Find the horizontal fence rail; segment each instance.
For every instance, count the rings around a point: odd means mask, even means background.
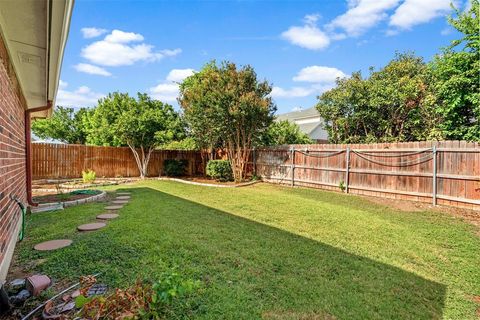
[[[131,150],[127,147],[107,147],[41,143],[34,143],[32,146],[32,175],[33,179],[49,179],[72,178],[79,178],[84,170],[90,169],[96,172],[97,177],[139,177],[139,171]],[[190,176],[202,174],[204,169],[202,163],[201,154],[195,151],[157,150],[152,153],[148,168],[148,176],[158,176],[164,174],[163,169],[163,163],[165,159],[184,159],[188,161],[187,170],[186,174]]]
[[[256,175],[269,182],[325,189],[363,195],[416,201],[475,209],[480,209],[480,144],[461,141],[440,141],[435,142],[384,143],[374,144],[332,144],[292,145],[254,149],[247,167],[247,176]],[[95,146],[36,143],[32,145],[32,163],[33,179],[79,178],[83,170],[90,169],[94,170],[98,177],[139,177],[139,172],[131,150],[126,147],[99,147]],[[188,161],[187,176],[202,175],[205,170],[200,151],[177,151],[157,150],[152,154],[148,169],[148,176],[164,175],[163,165],[164,159],[184,159]],[[225,151],[219,150],[213,154],[214,158],[225,158]]]
[[[436,142],[385,143],[375,144],[339,144],[295,145],[266,148],[255,150],[253,161],[255,174],[267,181],[278,183],[340,191],[357,194],[418,201],[480,210],[480,144],[461,141],[441,141]]]

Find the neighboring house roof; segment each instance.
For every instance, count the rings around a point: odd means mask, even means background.
[[[302,118],[319,117],[319,114],[315,107],[308,109],[281,114],[277,116],[277,120],[282,121],[280,120],[285,120],[294,121],[302,119]]]
[[[0,35],[3,39],[20,86],[20,90],[24,97],[27,109],[31,109],[46,106],[49,100],[53,106],[57,92],[64,50],[67,39],[73,6],[73,0],[0,0]],[[34,117],[48,116],[52,110],[34,113]]]
[[[297,124],[301,132],[302,132],[308,135],[310,134],[322,124],[319,122],[315,122],[317,123],[309,123],[301,124]]]

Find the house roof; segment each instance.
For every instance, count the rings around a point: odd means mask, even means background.
[[[314,123],[309,123],[301,124],[297,124],[299,128],[300,131],[306,134],[308,134],[312,133],[315,129],[321,125],[321,123],[320,122],[316,122]]]
[[[282,120],[287,120],[292,121],[297,120],[303,118],[308,118],[312,117],[319,116],[319,114],[316,108],[313,107],[308,109],[297,111],[295,111],[278,115],[277,116],[277,120],[281,121]]]
[[[58,0],[54,1],[44,0],[1,0],[0,5],[0,35],[3,39],[17,78],[28,109],[46,106],[49,101],[54,102],[58,88],[60,73],[64,50],[67,39],[74,0]],[[32,116],[46,116],[48,112],[44,112]]]

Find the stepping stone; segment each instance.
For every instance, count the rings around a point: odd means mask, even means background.
[[[111,214],[107,213],[105,214],[101,214],[97,216],[97,219],[105,220],[109,220],[114,219],[120,216],[117,214]]]
[[[129,201],[127,200],[115,200],[111,202],[112,204],[121,205],[127,204]]]
[[[124,206],[122,205],[109,205],[111,206],[106,206],[105,209],[108,210],[118,210],[122,208]]]
[[[132,194],[129,192],[117,192],[116,194],[119,196],[129,196]]]
[[[50,251],[55,250],[69,246],[72,244],[72,240],[66,239],[61,239],[57,240],[53,240],[40,243],[34,246],[34,249],[40,251]]]
[[[81,231],[92,231],[100,229],[106,226],[106,223],[90,223],[88,224],[84,224],[77,227],[78,230]]]
[[[114,199],[118,200],[128,200],[132,197],[128,196],[119,196]]]

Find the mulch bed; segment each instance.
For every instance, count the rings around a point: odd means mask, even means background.
[[[37,203],[41,204],[46,203],[53,203],[58,202],[73,201],[82,199],[97,195],[101,193],[101,191],[97,190],[91,190],[91,193],[80,194],[75,192],[75,191],[62,194],[50,194],[33,197],[33,200]]]
[[[213,184],[224,185],[231,185],[233,186],[239,184],[232,181],[223,182],[214,180],[215,179],[211,179],[203,177],[179,177],[182,179],[188,181],[196,182],[201,183]]]

